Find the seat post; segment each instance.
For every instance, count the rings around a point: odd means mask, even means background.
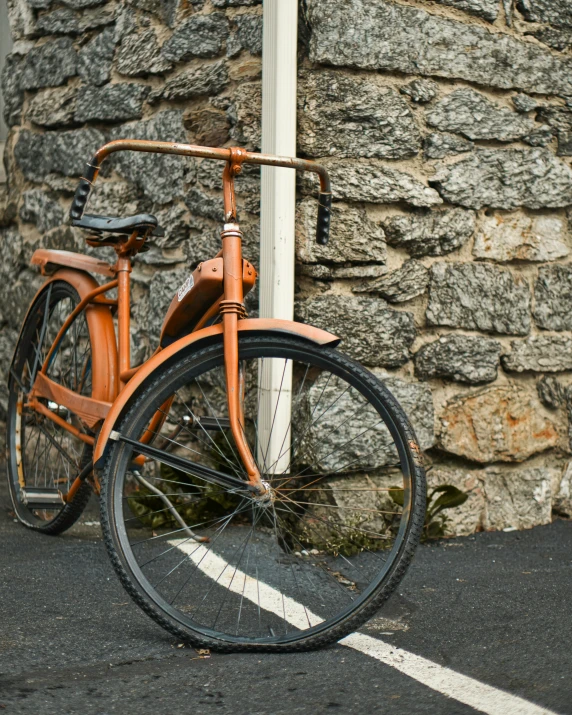
[[[124,387],[127,381],[124,377],[126,372],[130,370],[130,274],[132,269],[130,257],[119,255],[116,266],[118,285],[118,356],[120,383],[120,390]]]

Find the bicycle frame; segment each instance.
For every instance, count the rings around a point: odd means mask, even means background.
[[[263,495],[266,489],[244,434],[238,351],[238,333],[244,331],[268,332],[277,330],[290,333],[322,345],[335,345],[340,341],[336,336],[313,327],[289,321],[256,319],[247,319],[244,306],[244,292],[253,286],[256,277],[253,267],[242,258],[242,236],[237,219],[234,179],[245,163],[290,168],[317,173],[320,179],[317,242],[325,244],[328,239],[331,203],[331,192],[328,174],[323,166],[306,160],[253,153],[239,148],[221,149],[174,143],[133,140],[118,140],[102,146],[88,163],[73,200],[70,215],[73,224],[79,222],[103,160],[112,153],[127,150],[192,156],[223,161],[224,226],[221,234],[222,249],[215,258],[202,264],[194,272],[192,282],[200,288],[202,265],[219,274],[220,289],[211,302],[207,301],[188,333],[164,346],[163,338],[170,332],[181,333],[185,321],[177,310],[176,295],[166,317],[160,344],[153,356],[142,365],[132,367],[130,352],[130,276],[133,256],[141,249],[152,230],[134,231],[130,237],[116,246],[117,259],[114,265],[90,257],[60,251],[38,250],[33,256],[32,263],[40,266],[44,275],[51,275],[48,283],[64,278],[73,284],[80,296],[80,302],[64,322],[33,382],[33,386],[27,397],[27,405],[95,448],[93,464],[79,475],[63,498],[69,502],[83,481],[101,461],[109,438],[134,393],[147,377],[162,364],[180,352],[222,339],[230,426],[240,458],[247,474],[247,485],[255,494]],[[47,374],[51,360],[67,330],[81,311],[85,311],[92,342],[92,398],[85,397],[50,380]],[[73,412],[93,431],[101,427],[97,438],[76,428],[40,402],[40,398],[51,400]],[[166,417],[158,412],[149,425],[148,440]],[[88,272],[94,272],[112,279],[100,287]],[[217,314],[222,315],[222,324],[204,327]],[[110,299],[104,295],[117,288],[117,299]],[[112,310],[117,311],[117,337],[113,323]],[[141,453],[135,461],[143,462],[145,458]]]

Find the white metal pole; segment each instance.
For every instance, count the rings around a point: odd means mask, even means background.
[[[262,152],[295,157],[296,151],[297,30],[298,0],[263,0],[262,117]],[[293,320],[295,243],[295,171],[284,168],[262,167],[261,174],[260,313],[261,317]],[[289,462],[292,371],[290,364],[275,359],[265,361],[260,370],[259,381],[261,389],[258,456],[261,467],[272,473],[281,473],[287,469]]]

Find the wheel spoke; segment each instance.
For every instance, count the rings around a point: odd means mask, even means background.
[[[286,644],[334,627],[384,590],[404,549],[400,547],[413,530],[403,528],[404,519],[411,519],[412,505],[398,506],[394,490],[411,500],[411,463],[403,461],[409,452],[408,431],[390,431],[383,415],[395,409],[369,375],[340,361],[333,351],[304,350],[300,347],[265,348],[241,348],[240,364],[244,383],[242,432],[268,485],[266,494],[237,493],[230,483],[211,484],[161,471],[151,448],[141,473],[147,482],[167,497],[193,533],[209,542],[195,545],[154,493],[136,490],[128,475],[132,457],[126,442],[139,442],[155,413],[163,411],[164,421],[151,437],[181,458],[190,450],[197,465],[225,464],[227,474],[245,475],[229,427],[223,352],[219,346],[207,347],[201,357],[188,356],[188,368],[177,368],[157,378],[155,389],[132,405],[132,419],[122,427],[124,442],[114,442],[105,482],[117,526],[109,534],[123,555],[122,562],[135,565],[128,578],[140,580],[141,592],[173,626],[196,637],[253,644]],[[277,387],[264,425],[260,424],[264,371],[274,369]],[[292,370],[291,418],[276,435],[288,371]],[[281,474],[272,473],[287,453],[288,468]],[[269,459],[271,439],[278,449]]]

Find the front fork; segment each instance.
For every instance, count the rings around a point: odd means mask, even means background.
[[[266,489],[246,438],[243,404],[244,400],[244,376],[239,366],[238,343],[238,320],[245,317],[245,310],[243,300],[242,263],[242,235],[237,223],[226,223],[222,232],[224,276],[224,297],[220,309],[223,319],[223,337],[225,374],[230,428],[241,460],[248,476],[248,481],[258,495],[264,495]]]

